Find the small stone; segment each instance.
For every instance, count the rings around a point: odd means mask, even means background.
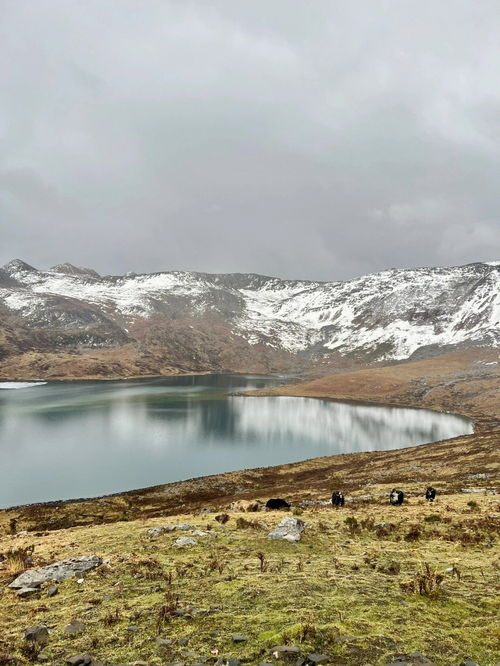
[[[129,626],[128,628],[127,626],[127,631],[132,632],[138,632],[140,631],[139,627],[135,626]]]
[[[477,662],[469,660],[466,660],[462,662],[460,666],[479,666],[479,664]]]
[[[155,639],[155,643],[158,645],[162,647],[170,646],[172,644],[172,640],[170,639],[158,637],[158,638]]]
[[[81,633],[85,630],[85,625],[81,622],[77,620],[76,620],[71,623],[67,625],[64,631],[66,635],[75,635]]]
[[[406,607],[409,606],[409,603],[405,601],[403,601],[398,605]]]
[[[208,634],[212,637],[218,637],[220,634],[221,633],[217,631],[213,631]]]
[[[52,597],[58,594],[59,590],[58,587],[53,585],[54,586],[49,586],[47,589],[47,597]]]
[[[92,662],[92,658],[87,654],[79,654],[68,658],[64,661],[71,666],[89,666]]]
[[[330,659],[329,655],[322,654],[316,653],[309,653],[307,656],[308,661],[312,664],[324,664],[329,663]]]
[[[240,666],[240,661],[236,658],[231,658],[226,661],[226,666]]]
[[[37,661],[46,662],[44,661],[49,661],[49,657],[46,655],[42,653],[39,653],[37,656]]]
[[[17,591],[17,596],[20,598],[26,598],[40,593],[40,589],[35,587],[24,587]]]
[[[351,642],[356,640],[356,637],[351,635],[347,635],[345,636],[340,637],[336,639],[335,638],[335,642],[340,643],[346,643]]]
[[[28,642],[34,642],[40,645],[47,645],[49,638],[49,632],[47,626],[36,626],[25,629],[24,640]]]
[[[232,641],[236,643],[242,643],[248,641],[248,637],[244,635],[240,634],[232,634]]]
[[[411,654],[409,658],[412,662],[419,665],[422,664],[432,665],[434,663],[429,659],[425,657],[425,656],[418,652],[414,652],[416,653]]]
[[[184,637],[179,640],[179,645],[183,646],[187,646],[189,642],[189,638],[188,637]]]
[[[194,545],[198,543],[196,539],[189,537],[181,537],[175,540],[173,545],[179,547]]]
[[[280,655],[295,654],[299,654],[300,652],[299,648],[295,646],[283,645],[279,645],[272,648],[271,649],[272,654],[278,659]]]
[[[258,666],[275,666],[270,662],[259,662]]]

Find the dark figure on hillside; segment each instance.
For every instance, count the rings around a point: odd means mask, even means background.
[[[436,491],[433,487],[429,487],[426,489],[425,496],[426,500],[427,500],[431,503],[433,502],[436,496]]]
[[[343,493],[340,491],[335,491],[332,495],[331,501],[333,506],[338,508],[344,506],[345,499]]]
[[[9,524],[10,534],[16,534],[17,532],[17,519],[13,518],[11,518]]]
[[[404,494],[401,490],[393,489],[390,494],[390,496],[389,500],[391,505],[402,505],[404,500]]]
[[[268,509],[277,510],[286,508],[290,508],[291,505],[286,501],[280,498],[276,498],[274,499],[269,499],[266,504],[266,508]]]

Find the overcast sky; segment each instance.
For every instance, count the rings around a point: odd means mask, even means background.
[[[41,269],[65,261],[94,268],[103,274],[183,269],[216,272],[256,272],[290,278],[343,279],[391,267],[450,265],[500,258],[500,1],[493,0],[0,0],[0,265],[17,256]]]

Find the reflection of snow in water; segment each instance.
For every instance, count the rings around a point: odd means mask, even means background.
[[[0,389],[17,389],[28,388],[32,387],[39,386],[46,384],[48,382],[0,382]]]
[[[237,413],[240,433],[250,437],[277,440],[285,445],[291,440],[301,439],[307,444],[326,440],[336,453],[390,448],[439,440],[473,432],[472,424],[453,415],[439,414],[424,410],[379,407],[326,401],[312,398],[273,397],[269,398],[233,398],[233,408]]]
[[[225,397],[221,392],[225,378],[214,379],[211,387],[208,378],[195,378],[193,386],[162,386],[160,382],[60,384],[50,384],[37,391],[4,391],[0,397],[0,460],[7,464],[0,465],[0,506],[24,502],[103,494],[237,469],[280,464],[319,456],[370,450],[392,449],[446,438],[472,432],[471,422],[463,418],[421,410],[375,407],[296,397]],[[226,382],[226,389],[233,390],[257,383],[242,376],[239,386]]]

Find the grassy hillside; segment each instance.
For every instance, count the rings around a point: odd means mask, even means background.
[[[495,619],[498,615],[498,576],[500,561],[495,545],[500,519],[498,494],[498,373],[490,357],[460,356],[340,375],[281,389],[281,393],[335,398],[356,396],[375,402],[419,405],[465,413],[477,420],[478,433],[408,449],[336,456],[191,480],[88,501],[62,502],[0,511],[0,664],[46,660],[55,664],[83,651],[98,661],[113,663],[226,663],[231,657],[245,663],[298,663],[312,652],[325,654],[324,663],[383,666],[399,655],[420,652],[437,665],[460,665],[468,656],[483,666],[500,663]],[[56,596],[47,596],[48,583],[35,598],[20,599],[6,586],[21,570],[80,555],[100,555],[106,562],[79,582],[74,579],[59,583]],[[233,500],[281,496],[294,502],[291,512],[242,513],[229,508]],[[306,527],[299,544],[268,540],[267,534],[285,514],[305,521]],[[23,640],[24,628],[43,624],[51,629],[48,645],[32,647]],[[350,499],[338,511],[322,503],[339,487]],[[402,507],[388,506],[388,494],[394,486],[404,489],[408,499]],[[147,533],[152,527],[190,523],[190,529],[154,536]],[[176,547],[178,537],[193,536],[193,529],[207,532],[192,546]],[[428,505],[422,496],[427,484],[438,488],[436,504]],[[64,630],[74,619],[83,622],[82,632],[69,636]],[[26,534],[9,534],[11,519]],[[223,524],[215,518],[223,513],[229,519]],[[33,546],[33,562],[25,561]]]
[[[329,663],[384,664],[397,654],[419,651],[439,664],[457,664],[468,655],[482,664],[496,663],[495,610],[499,561],[492,546],[499,521],[494,512],[495,497],[483,493],[440,496],[436,504],[428,507],[422,498],[412,497],[404,507],[390,507],[379,486],[373,498],[350,502],[341,510],[314,504],[292,512],[307,524],[299,545],[265,538],[284,514],[228,512],[229,521],[221,526],[213,513],[134,521],[0,538],[0,552],[34,545],[35,565],[79,555],[97,554],[109,561],[78,584],[74,579],[58,584],[59,593],[49,599],[44,589],[37,599],[18,600],[13,591],[3,589],[0,595],[0,652],[23,658],[22,629],[32,625],[45,625],[52,629],[48,645],[42,651],[52,662],[86,651],[99,660],[113,663],[148,662],[215,662],[219,656],[236,657],[247,663],[276,662],[271,647],[283,644],[296,647],[304,657],[310,652],[328,653]],[[175,540],[192,532],[180,531],[154,537],[147,533],[154,526],[184,523],[209,533],[192,546],[175,547]],[[66,636],[63,629],[76,618],[86,626],[80,635]],[[0,573],[4,584],[11,579],[16,564],[9,559]],[[243,634],[247,640],[237,644],[232,634]],[[159,646],[156,641],[159,636],[172,642]]]

